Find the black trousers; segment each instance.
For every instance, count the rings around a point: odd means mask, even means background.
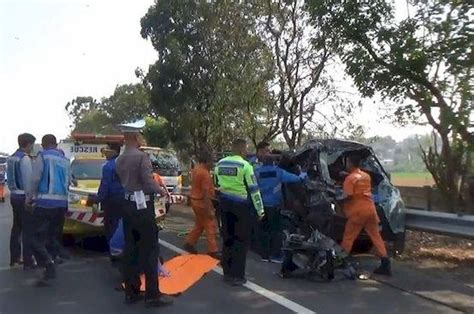
[[[19,261],[21,256],[23,257],[23,262],[27,265],[33,265],[33,252],[31,242],[32,238],[31,235],[34,227],[33,224],[32,213],[25,210],[25,203],[24,199],[12,199],[11,204],[13,212],[13,223],[10,238],[10,256],[11,262],[15,262]]]
[[[157,269],[157,265],[159,253],[158,236],[158,229],[155,220],[154,203],[152,198],[147,204],[147,209],[137,210],[135,202],[122,200],[122,209],[125,237],[125,248],[123,257],[122,272],[125,284],[125,292],[129,295],[138,293],[140,286],[140,273],[144,270],[146,282],[146,298],[157,298],[160,292],[159,289]]]
[[[260,253],[262,257],[281,257],[281,249],[283,238],[283,232],[282,221],[279,208],[277,207],[265,207],[265,214],[266,218],[263,222],[259,224],[258,230],[260,245]]]
[[[246,257],[250,243],[251,227],[250,229],[251,217],[251,210],[250,206],[244,203],[232,201],[221,197],[219,201],[219,205],[222,217],[223,241],[222,264],[224,275],[236,278],[245,278]]]
[[[59,217],[62,215],[64,218],[64,208],[50,208],[36,207],[33,212],[33,224],[34,226],[32,235],[33,237],[32,245],[34,254],[42,264],[51,264],[54,258],[53,254],[59,250],[58,246],[60,246],[58,235],[60,229],[62,233],[62,226],[60,226],[61,221]]]
[[[62,241],[64,224],[65,222],[65,215],[67,211],[67,208],[57,208],[54,219],[53,220],[52,227],[54,230],[49,238],[46,246],[50,254],[53,259],[59,256],[63,249]]]
[[[121,210],[122,212],[121,206],[122,208],[123,194],[122,197],[113,197],[107,198],[101,202],[102,209],[104,212],[104,223],[105,235],[108,243],[113,235],[118,225],[119,221],[122,217]]]
[[[283,254],[283,261],[281,269],[281,273],[287,275],[289,274],[298,268],[296,264],[294,264],[292,259],[293,255],[293,251],[287,250],[285,250]]]

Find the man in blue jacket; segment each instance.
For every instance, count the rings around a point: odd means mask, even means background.
[[[121,215],[120,211],[122,202],[124,197],[124,190],[121,184],[118,176],[116,172],[116,158],[119,156],[121,148],[119,144],[108,144],[108,147],[104,151],[107,161],[102,170],[102,177],[98,192],[98,200],[101,204],[104,214],[104,224],[105,234],[108,242],[110,240],[116,229]]]
[[[48,281],[56,277],[56,271],[53,257],[47,248],[48,242],[56,245],[58,230],[62,226],[58,226],[59,217],[64,214],[64,209],[67,208],[68,202],[69,174],[70,176],[69,161],[62,152],[57,149],[57,145],[56,136],[49,134],[42,137],[42,144],[43,150],[38,156],[33,166],[32,196],[27,196],[25,202],[26,206],[33,209],[33,220],[34,228],[32,246],[35,256],[39,258],[44,265],[46,269],[43,277],[38,284],[41,286],[46,285]]]
[[[7,159],[8,185],[11,196],[11,204],[13,212],[13,223],[11,231],[10,244],[10,267],[20,263],[21,255],[23,255],[24,269],[34,268],[35,264],[31,247],[31,238],[28,233],[31,233],[32,225],[31,213],[25,210],[25,196],[31,193],[31,184],[32,169],[31,160],[29,156],[33,148],[36,139],[33,135],[26,133],[18,135],[18,143],[19,147],[15,153]]]
[[[278,263],[282,262],[281,254],[282,234],[281,216],[280,211],[283,203],[282,184],[287,183],[301,182],[304,179],[294,174],[290,173],[274,164],[275,156],[269,155],[263,158],[263,165],[256,168],[255,173],[262,196],[265,209],[265,215],[267,218],[260,226],[260,234],[259,238],[261,242],[261,251],[262,261],[268,261]]]

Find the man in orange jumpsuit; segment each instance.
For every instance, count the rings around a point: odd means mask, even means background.
[[[371,179],[369,175],[360,169],[361,157],[354,155],[346,157],[346,166],[349,173],[344,182],[343,186],[345,197],[344,210],[347,220],[343,237],[342,246],[347,253],[351,252],[353,244],[363,228],[370,238],[376,250],[377,254],[381,259],[381,265],[373,272],[377,274],[391,276],[391,267],[384,241],[381,236],[379,230],[379,222],[380,222],[372,196],[371,189]]]
[[[216,258],[218,257],[218,247],[216,238],[217,230],[217,221],[215,215],[215,209],[211,200],[215,198],[215,190],[210,170],[213,164],[212,154],[208,152],[202,152],[198,160],[199,164],[192,169],[191,205],[195,215],[195,225],[193,229],[188,235],[185,242],[184,247],[187,251],[194,254],[197,253],[195,246],[202,232],[205,231],[206,235],[209,255]]]
[[[5,182],[6,164],[6,157],[0,156],[0,202],[5,202]]]

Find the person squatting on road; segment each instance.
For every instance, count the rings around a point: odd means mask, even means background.
[[[213,165],[213,155],[209,152],[205,151],[200,153],[198,160],[199,164],[192,169],[191,205],[195,216],[195,223],[194,227],[187,237],[184,246],[185,250],[194,254],[198,253],[195,246],[204,230],[205,231],[207,240],[208,254],[215,258],[219,258],[218,253],[218,247],[216,237],[218,229],[215,210],[212,201],[215,197],[215,189],[210,171]]]
[[[32,245],[35,256],[43,263],[46,269],[42,280],[40,280],[39,285],[47,284],[48,280],[53,279],[57,276],[54,261],[55,255],[59,252],[61,245],[58,238],[58,234],[62,232],[62,226],[60,222],[64,220],[64,214],[68,204],[69,172],[69,160],[65,157],[63,152],[57,149],[57,145],[56,136],[49,134],[42,137],[42,143],[43,151],[39,153],[37,158],[33,165],[32,195],[27,195],[25,203],[27,207],[33,208],[33,217],[34,229]],[[48,244],[50,248],[48,251]]]
[[[249,228],[251,221],[251,211],[256,210],[259,220],[263,219],[264,215],[263,203],[253,169],[250,163],[244,159],[247,154],[247,142],[242,139],[236,139],[232,144],[232,155],[224,158],[219,161],[215,169],[215,175],[216,185],[219,189],[219,209],[222,215],[223,243],[222,261],[221,262],[224,274],[224,281],[235,286],[242,285],[246,283],[245,273],[247,252],[249,247],[251,228]]]
[[[13,222],[10,239],[10,266],[12,267],[21,262],[21,254],[23,258],[23,267],[26,269],[35,267],[35,263],[31,246],[31,233],[33,229],[32,219],[32,215],[31,211],[25,209],[25,201],[26,195],[31,198],[31,189],[32,167],[31,160],[29,156],[33,148],[36,139],[33,135],[26,133],[18,135],[18,143],[19,147],[15,153],[8,158],[7,163],[8,186],[10,191],[11,204],[13,212]]]
[[[260,252],[263,261],[267,262],[282,263],[282,254],[281,249],[283,238],[283,229],[280,211],[283,205],[282,183],[293,183],[300,182],[304,179],[296,175],[288,172],[275,165],[275,158],[271,155],[259,158],[264,164],[256,167],[255,173],[263,200],[266,219],[261,222],[257,234],[261,245]]]
[[[104,213],[104,228],[107,241],[108,243],[117,227],[121,216],[121,205],[124,195],[124,191],[116,171],[116,160],[120,153],[121,148],[121,144],[108,144],[107,148],[104,151],[107,161],[102,168],[102,176],[98,192],[98,200],[101,204],[101,207]]]
[[[139,133],[141,129],[123,125],[122,130],[125,141],[125,150],[116,160],[116,170],[125,192],[121,211],[123,216],[126,244],[123,259],[123,273],[125,285],[125,303],[135,303],[141,299],[140,290],[140,273],[144,270],[146,283],[145,304],[150,307],[168,305],[172,303],[172,299],[160,293],[158,280],[157,263],[159,254],[158,233],[158,228],[155,221],[154,194],[161,194],[163,197],[166,193],[154,180],[152,172],[152,164],[148,155],[138,149],[144,141],[143,136]]]
[[[371,180],[370,175],[360,169],[361,157],[355,155],[351,155],[346,158],[346,167],[349,174],[345,179],[343,186],[345,197],[343,207],[347,220],[341,245],[346,252],[350,254],[354,242],[363,228],[370,238],[376,250],[377,254],[381,259],[381,265],[373,272],[376,274],[391,276],[391,267],[384,241],[380,235],[379,226],[380,222],[372,196],[371,189]]]

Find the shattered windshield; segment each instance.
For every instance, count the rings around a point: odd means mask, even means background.
[[[343,153],[339,151],[337,152],[331,152],[323,151],[322,153],[321,151],[320,155],[321,172],[323,176],[326,180],[333,180],[331,177],[329,169],[329,165],[333,165],[336,161],[342,154]]]
[[[170,151],[162,151],[148,150],[144,150],[150,157],[152,163],[154,167],[155,168],[162,169],[175,170],[180,168],[179,162],[174,153]]]

